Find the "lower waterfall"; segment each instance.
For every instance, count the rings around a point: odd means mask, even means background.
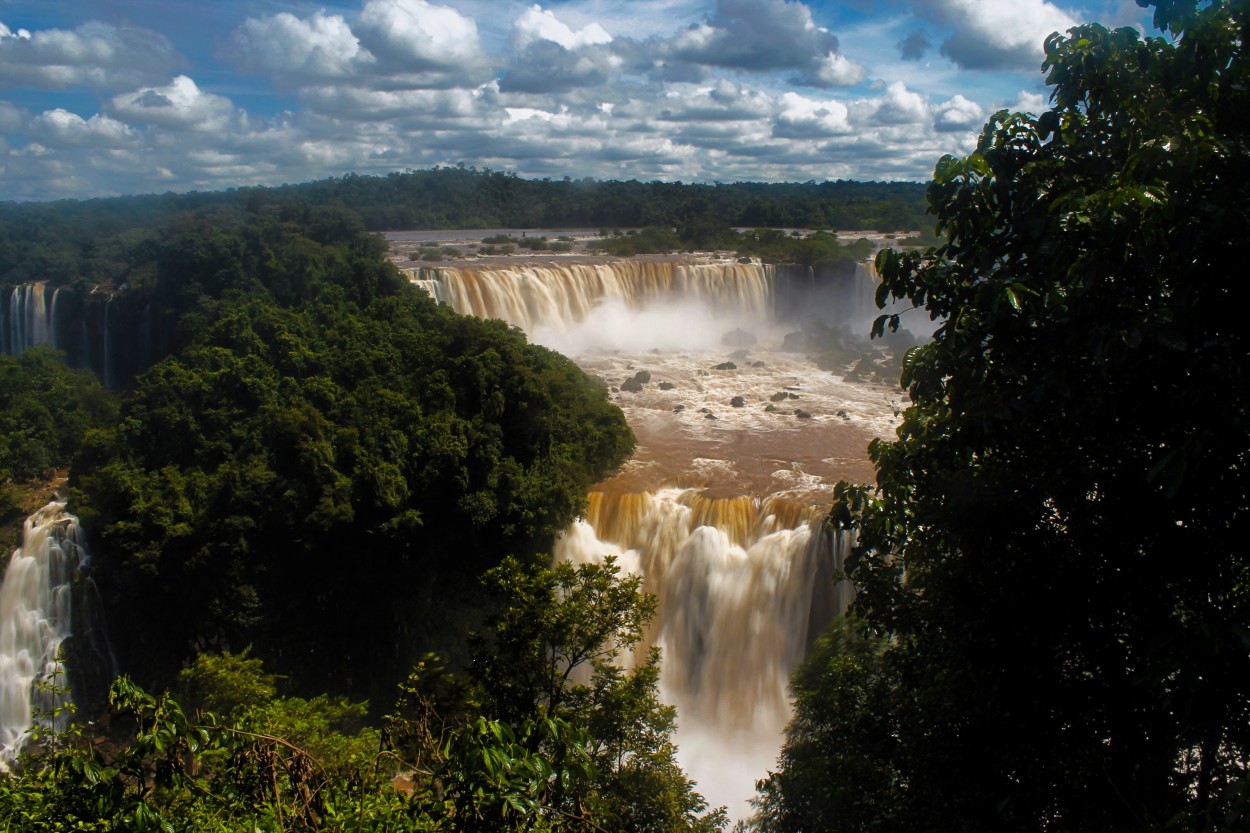
[[[0,587],[0,769],[4,769],[16,758],[36,722],[54,729],[64,728],[63,708],[69,701],[68,683],[61,655],[62,644],[72,631],[73,581],[88,558],[77,519],[65,510],[65,502],[54,501],[25,519],[22,546],[12,553]]]
[[[679,712],[677,739],[684,765],[711,804],[727,803],[734,814],[744,813],[743,799],[754,792],[754,783],[773,764],[780,738],[789,716],[788,678],[814,638],[851,600],[852,589],[845,583],[835,584],[834,573],[842,568],[848,542],[845,537],[832,538],[823,527],[823,511],[782,501],[747,497],[707,498],[698,490],[669,488],[653,493],[591,493],[587,515],[557,540],[553,558],[577,563],[596,562],[613,555],[622,570],[642,576],[644,589],[657,596],[658,610],[648,638],[637,650],[642,654],[654,643],[662,650],[661,696]]]

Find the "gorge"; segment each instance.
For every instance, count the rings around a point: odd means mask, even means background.
[[[769,265],[743,258],[683,255],[611,259],[598,257],[494,258],[408,270],[410,280],[445,305],[471,316],[502,319],[521,328],[532,341],[573,357],[585,371],[603,381],[638,439],[637,453],[611,477],[592,488],[587,514],[558,537],[554,557],[580,563],[614,555],[659,599],[659,612],[646,643],[663,648],[662,696],[678,707],[682,763],[709,801],[742,816],[755,782],[772,763],[789,711],[788,676],[816,634],[848,602],[849,590],[832,582],[849,542],[831,539],[822,524],[832,484],[842,479],[868,483],[873,474],[864,450],[870,440],[893,431],[900,392],[891,385],[851,379],[850,365],[873,365],[882,354],[851,336],[868,332],[876,277],[865,263],[841,270]],[[40,342],[63,347],[73,361],[113,384],[142,367],[161,336],[159,306],[137,293],[86,293],[36,284],[22,284],[6,294],[2,345],[14,356]],[[811,359],[840,326],[845,356],[822,369]],[[30,725],[29,693],[5,695],[27,710],[4,725]]]
[[[663,648],[662,693],[678,708],[680,759],[707,799],[743,816],[755,782],[772,763],[789,713],[788,676],[818,632],[849,602],[850,589],[833,583],[849,542],[831,537],[822,524],[832,485],[841,479],[870,482],[867,443],[892,431],[900,392],[890,385],[849,381],[846,367],[822,371],[810,360],[801,327],[844,326],[851,334],[869,332],[876,277],[867,263],[835,275],[724,258],[687,256],[675,258],[525,260],[409,269],[410,278],[441,302],[467,314],[505,320],[523,329],[532,340],[561,351],[606,383],[638,439],[638,451],[621,470],[590,493],[588,513],[557,540],[553,557],[580,563],[614,554],[660,601],[650,640]]]

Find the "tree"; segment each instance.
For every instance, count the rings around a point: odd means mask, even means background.
[[[1170,40],[1087,24],[1047,39],[1045,63],[1053,107],[1039,116],[1001,112],[989,119],[973,155],[940,160],[927,196],[945,243],[924,253],[882,252],[880,300],[908,300],[940,322],[931,343],[909,351],[901,378],[911,397],[895,441],[873,444],[877,489],[840,486],[831,522],[858,530],[859,542],[849,567],[868,632],[890,641],[882,659],[891,685],[881,707],[897,738],[872,752],[872,767],[897,768],[903,788],[892,793],[882,830],[1243,830],[1248,818],[1247,760],[1250,756],[1250,563],[1246,550],[1248,498],[1247,341],[1238,319],[1245,308],[1244,243],[1250,232],[1244,189],[1250,170],[1250,66],[1244,53],[1250,7],[1244,0],[1157,3],[1155,18]],[[898,313],[878,319],[876,331],[899,326]],[[827,829],[856,829],[831,812]],[[820,753],[839,759],[841,748],[832,741]]]
[[[205,649],[236,650],[250,644],[275,672],[293,676],[298,690],[386,694],[423,651],[461,641],[475,612],[469,592],[480,573],[509,554],[530,558],[581,512],[589,487],[632,451],[633,435],[603,389],[563,356],[527,343],[522,333],[503,324],[458,316],[412,288],[359,309],[331,287],[297,310],[255,299],[235,302],[199,331],[191,345],[140,376],[114,428],[96,433],[74,471],[75,509],[97,537],[98,573],[124,664],[146,683],[167,684],[175,668]]]
[[[721,829],[726,818],[723,808],[711,811],[675,761],[675,710],[657,699],[659,650],[653,649],[631,669],[627,660],[655,611],[655,598],[641,594],[638,576],[621,576],[612,558],[601,564],[559,564],[552,568],[529,568],[510,558],[486,574],[485,587],[500,599],[500,611],[474,641],[473,662],[465,677],[456,679],[431,662],[418,668],[387,731],[402,758],[435,774],[452,803],[456,829],[480,829],[486,816],[514,818],[512,829],[528,829],[542,821],[559,830],[706,831]],[[493,791],[502,805],[496,813],[482,799]]]
[[[818,640],[792,677],[795,711],[780,754],[778,770],[759,783],[760,797],[755,801],[759,826],[775,833],[810,833],[823,830],[872,831],[889,821],[905,791],[900,769],[895,763],[897,736],[896,715],[889,706],[897,691],[897,683],[883,657],[889,641],[865,634],[863,624],[852,617],[840,617]],[[838,755],[827,754],[830,749],[838,749]]]

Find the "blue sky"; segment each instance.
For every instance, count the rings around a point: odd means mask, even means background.
[[[926,180],[942,153],[967,153],[987,115],[1002,107],[1035,111],[1046,106],[1041,44],[1047,34],[1088,20],[1149,30],[1149,13],[1128,0],[849,0],[805,3],[786,0],[572,0],[539,4],[506,0],[361,0],[315,4],[296,0],[0,0],[0,200],[24,200],[226,188],[465,163],[526,176],[697,181]]]

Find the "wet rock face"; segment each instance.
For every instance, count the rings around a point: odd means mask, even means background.
[[[661,381],[658,385],[659,390],[663,391],[667,391],[674,390],[677,386],[671,382],[665,381]]]
[[[795,414],[796,418],[801,419],[813,419],[812,414],[808,412],[801,409],[796,409]]]
[[[785,335],[781,349],[782,352],[793,352],[800,353],[805,352],[808,348],[808,337],[803,331],[795,331]]]
[[[716,365],[714,368],[716,370],[736,370],[737,366],[734,362],[728,361]]]
[[[636,393],[642,391],[642,383],[636,378],[631,378],[621,384],[621,390],[624,391]]]
[[[740,408],[745,407],[745,401],[744,397],[740,396],[736,396],[732,398],[730,403],[732,407],[736,408]]]

